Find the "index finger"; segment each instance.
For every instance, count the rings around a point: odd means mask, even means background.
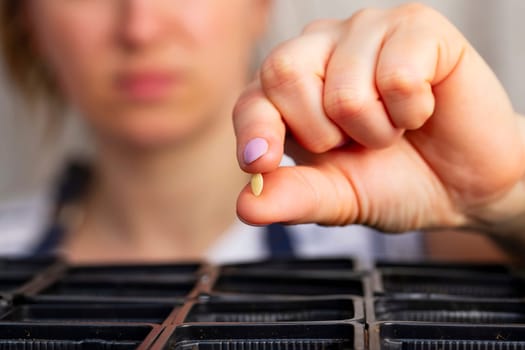
[[[262,173],[272,171],[278,167],[283,156],[286,127],[279,112],[276,108],[266,97],[261,88],[258,79],[247,87],[237,102],[233,112],[233,121],[237,144],[237,157],[240,167],[245,171],[251,173]]]

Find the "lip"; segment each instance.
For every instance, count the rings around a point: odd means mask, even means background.
[[[150,71],[142,71],[138,72],[126,72],[118,75],[116,79],[116,85],[119,91],[128,99],[141,102],[152,102],[166,98],[179,79],[178,75],[170,72]]]

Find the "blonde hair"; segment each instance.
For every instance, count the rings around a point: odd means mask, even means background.
[[[8,77],[15,86],[29,102],[35,103],[40,100],[44,100],[55,112],[63,108],[63,100],[55,81],[51,73],[42,60],[37,51],[32,36],[26,10],[27,0],[0,0],[0,50],[6,69]]]

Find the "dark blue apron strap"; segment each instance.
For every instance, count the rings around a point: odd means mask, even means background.
[[[85,195],[90,183],[92,179],[92,170],[88,165],[78,161],[68,163],[56,187],[54,197],[54,209],[40,241],[32,253],[33,255],[46,256],[55,254],[57,249],[64,238],[67,228],[59,221],[60,212],[65,206],[78,200]]]
[[[33,251],[32,255],[36,257],[43,256],[48,256],[56,254],[56,251],[60,244],[63,240],[65,232],[62,226],[56,223],[56,224],[49,227],[40,243],[36,247]]]
[[[289,232],[284,225],[280,224],[271,224],[266,227],[266,232],[265,237],[267,246],[269,253],[269,258],[279,258],[294,257],[294,252],[292,238]]]

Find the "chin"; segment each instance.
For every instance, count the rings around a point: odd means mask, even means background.
[[[149,106],[123,105],[121,103],[111,104],[104,110],[98,109],[87,115],[92,117],[88,121],[96,135],[101,136],[111,144],[116,142],[122,146],[137,150],[145,150],[178,146],[199,136],[207,126],[212,124],[210,119],[209,106],[184,103],[178,103],[162,104]]]
[[[180,120],[174,120],[174,118],[160,118],[155,120],[151,118],[141,118],[138,120],[127,120],[125,124],[113,130],[112,134],[114,138],[120,140],[125,146],[135,150],[154,150],[173,147],[185,142],[197,133],[198,126],[194,119]]]
[[[126,129],[123,133],[120,134],[120,139],[123,140],[126,145],[133,149],[153,150],[155,149],[173,147],[180,143],[188,137],[189,130],[178,128],[172,125],[165,126],[165,127],[154,125],[145,126]]]

